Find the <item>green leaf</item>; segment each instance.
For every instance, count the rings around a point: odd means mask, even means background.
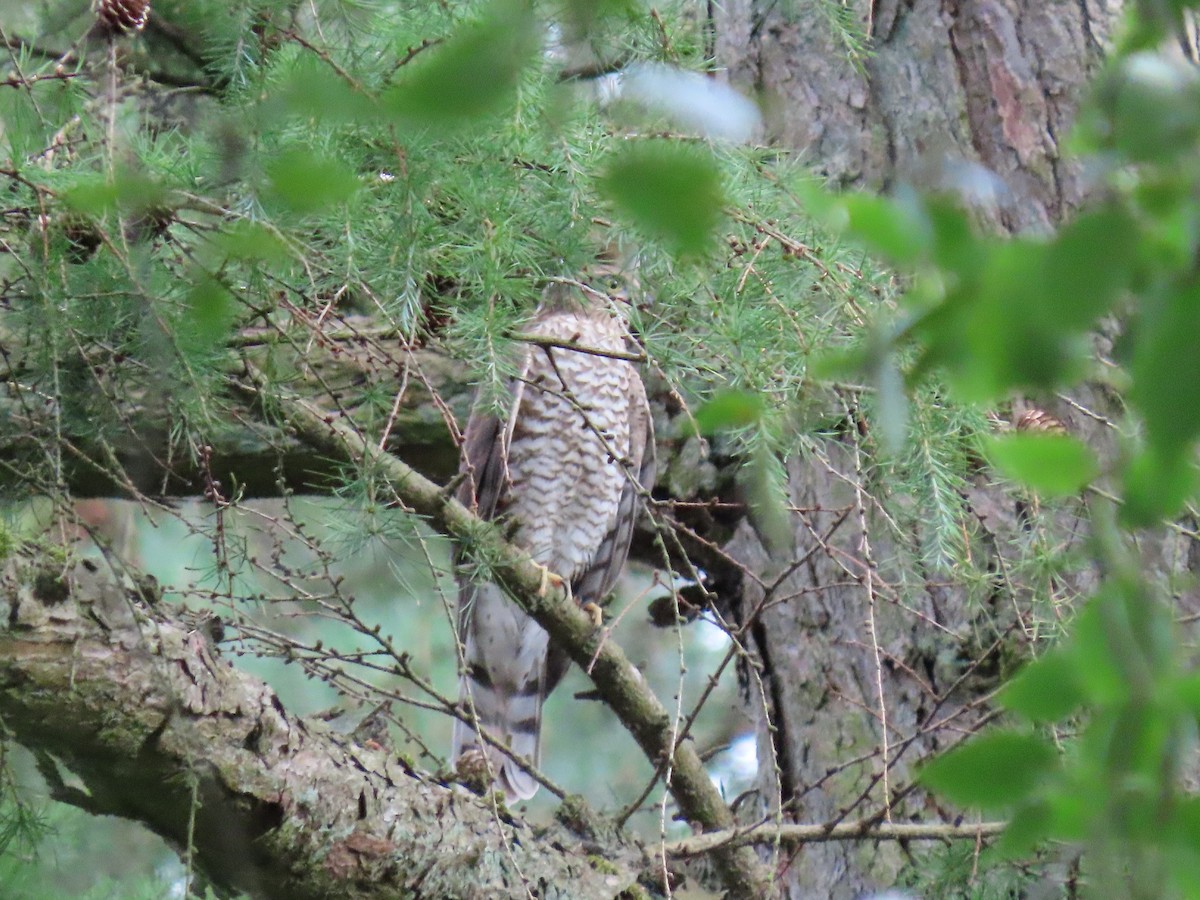
[[[694,415],[695,427],[700,434],[711,435],[718,431],[749,426],[761,420],[764,410],[764,402],[759,394],[736,390],[727,390],[719,392],[701,406]]]
[[[1092,772],[1081,772],[1076,762],[1069,774],[1069,782],[1059,786],[1045,801],[1049,816],[1047,825],[1048,837],[1062,841],[1081,841],[1092,831],[1095,821],[1103,812],[1096,802],[1096,798],[1104,795],[1107,786],[1103,782],[1092,777]]]
[[[973,739],[934,759],[920,772],[919,781],[960,805],[988,808],[1003,807],[1017,803],[1029,794],[1057,764],[1057,755],[1053,747],[1043,739],[1027,733],[997,731]]]
[[[1133,184],[1129,199],[1138,211],[1141,230],[1136,248],[1140,270],[1160,276],[1170,273],[1190,273],[1200,244],[1200,207],[1193,196],[1193,175],[1187,167],[1170,167],[1145,174]]]
[[[1136,224],[1128,213],[1113,206],[1080,216],[1061,230],[1046,255],[1042,285],[1051,302],[1043,311],[1045,327],[1066,330],[1085,329],[1108,310],[1128,287],[1132,278],[1137,253],[1139,233]]]
[[[375,105],[371,98],[357,90],[326,65],[306,55],[298,60],[295,67],[265,101],[264,110],[267,115],[277,112],[324,122],[352,122],[365,118],[374,111]]]
[[[712,156],[699,148],[662,140],[634,141],[613,156],[598,183],[599,190],[622,213],[649,236],[659,239],[677,256],[683,257],[700,255],[709,247],[720,217],[723,202],[720,175]]]
[[[1110,137],[1117,149],[1132,160],[1168,163],[1181,154],[1192,152],[1200,132],[1200,99],[1195,72],[1189,65],[1158,52],[1140,52],[1131,54],[1101,80],[1098,94],[1110,117]]]
[[[1092,451],[1080,441],[1069,436],[1041,433],[1016,433],[987,441],[986,452],[990,461],[1004,474],[1027,485],[1037,491],[1052,496],[1074,496],[1098,474],[1098,468]]]
[[[309,151],[297,148],[285,151],[274,159],[267,169],[270,185],[270,194],[297,214],[310,214],[323,211],[329,207],[348,201],[359,188],[359,180],[353,171],[341,161],[319,156]]]
[[[840,212],[845,218],[849,232],[872,249],[898,263],[910,263],[919,259],[932,242],[932,231],[929,223],[913,205],[901,205],[885,198],[867,194],[849,194],[841,199]]]
[[[1150,527],[1178,513],[1186,502],[1197,490],[1199,474],[1189,454],[1182,450],[1162,452],[1149,448],[1131,457],[1122,473],[1124,489],[1122,506],[1119,512],[1119,518],[1122,525],[1133,528]]]
[[[1200,719],[1200,672],[1190,672],[1178,679],[1175,688],[1175,695],[1179,703],[1193,715]]]
[[[1097,705],[1110,706],[1125,702],[1129,693],[1129,684],[1123,672],[1115,660],[1108,637],[1104,616],[1103,604],[1117,602],[1106,585],[1101,590],[1101,594],[1088,603],[1084,610],[1076,616],[1072,641],[1077,662],[1076,671],[1088,699]]]
[[[1062,720],[1080,706],[1085,698],[1076,672],[1078,663],[1074,656],[1062,650],[1055,650],[1023,667],[1001,692],[999,699],[1004,706],[1036,722],[1053,722]]]
[[[97,175],[83,178],[73,186],[62,192],[61,199],[65,206],[76,212],[99,216],[116,207],[118,194],[116,185],[106,177]]]
[[[288,258],[290,251],[277,232],[258,222],[242,220],[232,224],[213,238],[213,247],[226,258],[250,261],[280,262]]]
[[[1169,766],[1168,755],[1176,722],[1175,717],[1153,702],[1127,705],[1116,714],[1106,761],[1108,770],[1122,773],[1128,777],[1126,787],[1131,788],[1135,784],[1142,789],[1144,801],[1170,788],[1162,779]],[[1149,819],[1153,819],[1154,800],[1148,800]],[[1155,827],[1144,820],[1137,823],[1142,828]],[[1132,816],[1126,827],[1135,825]],[[1148,809],[1141,809],[1142,816],[1147,816]]]
[[[1012,816],[1007,827],[993,848],[995,855],[1003,859],[1017,859],[1031,853],[1041,841],[1047,837],[1050,829],[1051,813],[1045,803],[1035,802],[1021,805]]]
[[[874,361],[874,347],[869,345],[858,346],[815,351],[808,361],[808,375],[819,381],[848,379],[862,375],[867,366]]]
[[[479,20],[466,25],[442,45],[424,53],[410,64],[411,70],[406,69],[399,84],[384,94],[380,102],[385,112],[409,122],[443,128],[462,127],[497,109],[515,93],[521,72],[537,51],[539,33],[531,5],[517,0],[500,0],[492,5]]]
[[[1041,388],[1050,387],[1064,378],[1079,354],[1069,346],[1067,331],[1054,321],[1052,310],[1058,298],[1043,281],[1050,248],[1037,242],[1017,240],[995,247],[981,271],[976,300],[968,292],[963,300],[973,306],[968,318],[963,375],[976,386],[976,398],[985,399],[1016,387]]]
[[[1183,797],[1176,799],[1170,824],[1162,830],[1170,843],[1167,859],[1170,873],[1182,896],[1200,897],[1200,799],[1193,797]]]
[[[1068,331],[1053,321],[1052,308],[1057,299],[1045,285],[1048,245],[1028,240],[1015,240],[988,248],[968,242],[954,252],[965,269],[959,279],[947,278],[948,289],[945,301],[922,317],[915,330],[926,338],[928,349],[920,368],[943,365],[949,368],[954,390],[968,400],[988,401],[1014,388],[1049,388],[1067,377],[1085,358],[1088,345],[1078,333]]]
[[[66,206],[76,212],[96,216],[118,209],[130,212],[139,212],[162,204],[165,199],[165,192],[162,186],[153,179],[141,174],[123,170],[111,177],[103,175],[87,176],[62,193],[61,198]]]
[[[945,271],[945,275],[962,284],[970,282],[986,263],[988,243],[977,236],[966,212],[953,199],[942,197],[923,198],[922,209],[930,224],[934,237],[933,261]],[[920,202],[911,199],[910,203]]]
[[[636,21],[643,12],[636,0],[565,0],[564,7],[565,16],[578,31],[580,35],[585,35],[592,29],[607,19],[623,19],[630,22]]]
[[[917,371],[940,365],[948,367],[954,389],[966,399],[988,401],[1013,389],[1051,388],[1079,372],[1091,352],[1085,329],[1109,309],[1131,284],[1137,265],[1138,230],[1131,216],[1114,207],[1081,216],[1050,242],[1023,238],[989,246],[972,235],[960,216],[932,205],[925,210],[934,234],[934,260],[940,264],[947,293],[939,305],[925,313],[914,330],[925,337],[927,349]]]
[[[803,183],[796,186],[796,193],[811,215],[826,222],[832,229],[845,232],[870,249],[897,263],[912,264],[929,255],[937,240],[935,223],[929,214],[929,200],[906,186],[898,186],[895,197],[887,198],[867,193],[834,194],[815,184]]]
[[[188,336],[204,347],[213,347],[225,341],[233,324],[233,298],[225,287],[217,280],[207,275],[201,275],[190,291],[187,298],[188,314]]]
[[[1200,285],[1172,290],[1148,310],[1141,322],[1132,365],[1133,385],[1129,395],[1145,419],[1150,442],[1161,458],[1177,453],[1200,433],[1200,353],[1195,352],[1200,343]]]

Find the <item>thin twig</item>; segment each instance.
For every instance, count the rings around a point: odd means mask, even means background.
[[[835,824],[789,824],[777,825],[765,824],[746,829],[735,829],[698,835],[667,844],[667,852],[674,857],[687,857],[701,855],[722,847],[739,846],[777,842],[791,845],[837,841],[866,840],[890,840],[894,841],[976,839],[998,835],[1007,827],[1007,823],[998,821],[973,824],[877,822],[869,819]]]

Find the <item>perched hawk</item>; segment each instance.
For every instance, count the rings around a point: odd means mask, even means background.
[[[564,579],[577,603],[598,605],[612,589],[627,557],[637,513],[639,489],[653,486],[655,459],[652,422],[641,378],[631,361],[560,347],[526,344],[519,374],[510,384],[511,404],[504,419],[476,404],[466,428],[460,500],[484,518],[505,522],[512,541],[550,571]],[[461,581],[459,593],[459,635],[465,646],[465,667],[460,684],[460,707],[513,755],[538,765],[543,702],[564,675],[570,661],[562,650],[549,645],[547,633],[512,602],[496,584]],[[625,323],[605,294],[557,283],[548,289],[529,331],[551,340],[609,352],[626,352]],[[505,753],[481,740],[472,725],[460,720],[454,726],[452,763],[488,760],[491,773],[509,802],[533,796],[539,785]]]

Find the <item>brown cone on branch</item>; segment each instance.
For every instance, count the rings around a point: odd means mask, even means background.
[[[117,34],[143,30],[150,10],[150,0],[94,0],[93,8],[100,24],[112,33]]]
[[[1058,435],[1068,435],[1068,429],[1058,418],[1046,411],[1032,406],[1018,417],[1015,425],[1016,431],[1040,432]]]

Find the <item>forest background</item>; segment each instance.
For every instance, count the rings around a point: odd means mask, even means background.
[[[212,3],[156,2],[144,30],[118,34],[85,3],[0,3],[7,63],[0,91],[7,197],[0,237],[0,451],[6,627],[0,646],[4,761],[4,896],[159,896],[234,890],[262,896],[690,893],[848,897],[896,885],[919,896],[1200,895],[1200,808],[1192,792],[1200,682],[1190,669],[1197,608],[1194,440],[1200,430],[1197,284],[1199,91],[1186,3],[640,4]],[[529,315],[548,279],[581,279],[601,249],[616,249],[636,270],[630,344],[653,393],[661,469],[625,584],[598,634],[557,597],[541,598],[527,560],[446,500],[471,391],[499,397]],[[449,535],[582,661],[547,709],[547,788],[516,821],[493,802],[453,793],[443,764],[456,683]],[[734,96],[676,71],[711,72],[760,104],[759,130],[730,136]],[[112,19],[141,5],[102,3]]]

